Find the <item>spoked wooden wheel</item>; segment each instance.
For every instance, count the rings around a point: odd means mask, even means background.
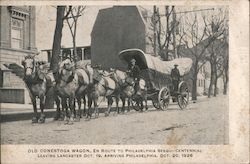
[[[170,96],[170,92],[168,88],[166,87],[165,87],[161,89],[158,95],[158,100],[159,108],[162,110],[166,110],[169,104]]]
[[[160,109],[159,103],[155,100],[152,100],[152,102],[153,106],[157,109]]]
[[[179,91],[177,98],[178,104],[180,108],[181,109],[185,109],[187,107],[189,100],[189,90],[187,84],[188,83],[182,82],[179,84],[178,93]]]

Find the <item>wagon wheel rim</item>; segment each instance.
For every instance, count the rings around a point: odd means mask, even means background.
[[[168,88],[165,87],[161,89],[158,96],[158,100],[159,108],[162,110],[166,110],[169,104],[170,97],[170,93],[168,89]]]
[[[181,84],[180,90],[180,94],[178,96],[178,104],[180,108],[181,109],[185,109],[187,106],[189,102],[189,92],[188,88],[185,84],[185,82],[182,86]]]

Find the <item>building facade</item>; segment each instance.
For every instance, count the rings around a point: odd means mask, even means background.
[[[78,46],[80,47],[76,47],[77,52],[78,60],[89,60],[90,62],[91,58],[91,47],[89,46]],[[60,61],[62,61],[66,59],[66,58],[70,58],[72,62],[74,57],[73,54],[74,56],[74,48],[72,47],[62,47],[61,50],[61,52],[59,56]],[[52,54],[52,49],[43,49],[45,50],[41,50],[41,54],[38,57],[41,55],[44,56],[40,58],[44,58],[45,55],[46,61],[46,62],[50,63],[51,62]]]
[[[22,74],[20,70],[22,69],[21,62],[25,56],[35,54],[37,53],[36,45],[35,41],[36,23],[36,15],[34,6],[0,6],[0,66],[1,64],[0,75],[1,75],[0,80],[1,95],[6,95],[3,97],[1,97],[1,102],[27,103],[29,98],[26,99],[27,95],[27,90],[25,89],[25,85],[22,79]]]

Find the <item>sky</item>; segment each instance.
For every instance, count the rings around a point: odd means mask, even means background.
[[[36,44],[39,51],[46,49],[52,49],[54,30],[55,30],[56,16],[56,6],[37,6],[36,11],[36,20],[37,18],[36,25]],[[76,46],[89,46],[91,42],[91,37],[90,37],[93,26],[97,15],[99,10],[102,9],[111,7],[113,6],[87,6],[85,10],[84,15],[78,19],[78,23],[76,39]],[[62,42],[62,47],[72,47],[72,38],[67,24],[65,20],[63,31]],[[204,9],[210,9],[214,7],[210,6],[188,7],[182,6],[181,8],[180,6],[176,8],[177,13],[179,12]],[[188,17],[193,17],[195,13],[189,13],[187,14],[177,14],[177,20],[180,16],[184,21],[188,19]],[[198,17],[201,21],[201,15],[205,15],[209,16],[216,11],[203,11],[201,12],[197,12]],[[144,9],[151,10],[150,12],[152,15],[152,6],[142,6]],[[160,7],[160,12],[164,15],[164,6]],[[164,19],[162,23],[164,24]]]
[[[52,48],[54,32],[55,28],[56,18],[56,7],[54,6],[38,6],[36,9],[36,44],[39,51],[43,50],[44,49],[50,49]],[[110,7],[112,6],[88,6],[85,10],[84,15],[82,16],[78,19],[78,23],[76,41],[77,46],[86,46],[90,45],[91,40],[90,35],[97,15],[100,8],[101,9]],[[72,38],[67,24],[66,21],[64,23],[62,41],[62,46],[67,47],[72,47]]]

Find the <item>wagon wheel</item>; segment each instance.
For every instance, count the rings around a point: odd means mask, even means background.
[[[155,100],[152,100],[152,102],[153,106],[157,109],[160,109],[159,103]]]
[[[185,82],[181,82],[179,85],[178,90],[178,94],[177,98],[178,104],[180,108],[181,109],[185,109],[187,107],[189,100],[189,90],[187,84]]]
[[[162,110],[166,110],[169,104],[170,96],[170,92],[168,88],[166,87],[165,87],[161,89],[158,95],[158,100],[159,108]]]

